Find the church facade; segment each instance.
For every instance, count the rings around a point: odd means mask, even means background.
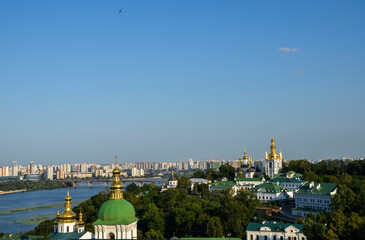
[[[120,169],[116,166],[113,171],[113,182],[110,186],[109,193],[109,200],[103,203],[98,212],[98,219],[93,224],[95,232],[95,235],[85,230],[85,224],[82,218],[82,213],[80,210],[79,220],[77,221],[75,212],[72,211],[71,198],[68,191],[65,201],[64,211],[61,215],[58,211],[56,220],[54,224],[54,233],[50,234],[50,239],[137,239],[137,223],[139,219],[135,217],[135,210],[131,203],[123,198],[123,190],[124,186],[120,181]]]

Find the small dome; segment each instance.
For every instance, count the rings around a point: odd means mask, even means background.
[[[118,167],[116,166],[113,171],[113,173],[119,174],[118,173],[120,174],[120,171]]]
[[[169,181],[177,181],[176,177],[174,176],[176,175],[172,175],[168,180]]]
[[[98,219],[106,223],[110,223],[129,224],[135,221],[136,220],[134,207],[129,202],[124,199],[117,199],[113,200],[109,200],[104,203],[101,207],[98,214]]]

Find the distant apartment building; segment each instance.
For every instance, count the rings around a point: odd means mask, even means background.
[[[134,166],[131,170],[131,176],[134,177],[139,177],[144,176],[144,171],[143,169],[139,169],[135,167]]]
[[[12,176],[18,176],[18,165],[16,161],[13,161],[12,164]]]
[[[65,177],[65,172],[62,170],[58,170],[56,173],[56,179],[64,179]]]
[[[46,168],[45,177],[47,180],[53,180],[53,167],[47,166]]]
[[[9,176],[9,167],[7,166],[3,166],[2,169],[2,176]]]
[[[37,167],[35,163],[33,162],[35,161],[31,161],[29,165],[29,170],[30,174],[36,174]]]

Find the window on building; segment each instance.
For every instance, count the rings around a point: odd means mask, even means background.
[[[259,240],[259,235],[257,235],[256,238],[256,240]]]
[[[110,233],[109,235],[110,239],[115,239],[115,237],[114,233]]]
[[[280,240],[283,240],[283,236],[282,237],[281,235]]]
[[[268,240],[268,237],[266,236],[263,237],[265,238],[263,239]]]
[[[273,240],[276,240],[276,236],[273,236]]]
[[[253,235],[251,235],[250,239],[253,240]]]

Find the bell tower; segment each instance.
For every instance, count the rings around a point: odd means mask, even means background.
[[[265,156],[265,174],[271,178],[272,178],[281,171],[282,167],[282,154],[277,154],[276,150],[275,141],[273,137],[271,140],[270,152],[269,156],[266,151]]]

